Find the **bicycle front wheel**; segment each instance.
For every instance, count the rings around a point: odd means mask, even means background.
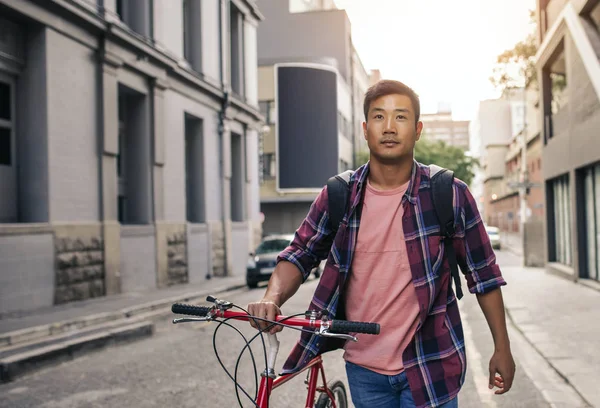
[[[348,408],[346,388],[342,381],[338,380],[328,384],[328,388],[335,398],[333,402],[330,397],[327,393],[322,393],[319,398],[316,404],[315,403],[315,408],[334,408],[334,402],[336,408]]]

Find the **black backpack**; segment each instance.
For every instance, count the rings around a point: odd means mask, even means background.
[[[455,233],[454,222],[453,199],[453,183],[454,175],[453,171],[434,165],[430,165],[431,177],[431,185],[434,207],[440,226],[440,234],[443,238],[445,250],[449,263],[456,290],[457,299],[461,299],[463,295],[455,250],[452,244],[452,238]],[[330,225],[334,233],[336,233],[345,213],[346,213],[349,193],[349,180],[354,171],[349,170],[330,178],[327,183],[329,216]]]

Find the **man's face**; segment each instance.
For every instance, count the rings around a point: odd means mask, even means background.
[[[415,144],[420,137],[423,125],[420,121],[415,127],[415,113],[410,98],[404,95],[390,94],[379,98],[371,102],[368,113],[367,121],[363,123],[364,134],[373,160],[377,161],[383,164],[394,164],[407,157],[412,157]]]

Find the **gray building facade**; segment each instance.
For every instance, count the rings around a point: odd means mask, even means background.
[[[539,102],[543,141],[542,163],[547,215],[545,232],[547,247],[547,269],[572,279],[597,285],[600,279],[600,147],[597,139],[600,117],[600,2],[596,0],[537,0],[537,13],[539,24],[539,48],[536,60],[540,85]]]
[[[23,0],[0,0],[0,314],[111,294],[203,281],[208,277],[245,273],[246,254],[261,235],[259,212],[258,136],[263,120],[258,107],[257,76],[257,28],[263,17],[252,0],[61,0],[46,2]]]
[[[329,177],[339,172],[354,168],[357,153],[366,146],[361,126],[364,117],[362,107],[364,95],[370,83],[370,77],[364,67],[352,42],[350,21],[345,11],[337,8],[332,0],[260,0],[256,2],[265,17],[258,30],[259,100],[268,125],[263,133],[261,146],[262,158],[261,210],[264,214],[264,233],[293,233],[307,213],[311,204]],[[281,95],[277,87],[293,88],[290,83],[281,82],[281,67],[306,72],[302,83],[312,92],[300,98],[278,99]],[[277,109],[288,111],[284,103],[292,104],[291,110],[302,112],[304,119],[296,122],[292,128],[276,121],[287,117]],[[289,163],[295,154],[299,161],[308,166],[302,175],[289,177],[294,168]],[[325,75],[328,71],[335,73],[335,80],[319,83],[317,77]],[[302,183],[302,179],[310,175],[311,180],[318,180],[317,184],[296,185],[289,189],[291,183]],[[292,151],[278,152],[278,147],[296,146]],[[304,133],[312,135],[302,143]],[[292,95],[305,94],[301,90]]]

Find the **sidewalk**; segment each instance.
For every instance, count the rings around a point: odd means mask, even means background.
[[[53,365],[79,357],[89,352],[113,345],[127,343],[154,335],[156,322],[171,314],[171,304],[176,303],[187,303],[194,304],[205,303],[206,295],[217,295],[223,292],[242,288],[246,285],[244,276],[222,278],[217,277],[195,284],[179,285],[168,288],[126,293],[23,312],[0,316],[0,383],[9,382],[22,375]]]
[[[522,238],[519,232],[510,232],[502,231],[500,232],[502,248],[507,250],[519,256],[523,256],[523,249]]]
[[[553,368],[593,407],[600,407],[600,388],[597,384],[597,379],[600,374],[600,355],[598,347],[600,343],[600,292],[587,287],[547,273],[543,268],[535,268],[516,266],[502,267],[503,274],[509,284],[502,289],[508,318]],[[541,392],[552,395],[557,391],[548,389]]]
[[[139,310],[143,308],[149,310],[155,309],[158,304],[168,303],[169,299],[179,299],[194,298],[212,293],[239,288],[245,286],[245,276],[235,276],[233,277],[215,277],[200,283],[179,285],[167,288],[126,293],[92,299],[23,312],[0,316],[0,335],[8,332],[30,328],[42,325],[54,324],[65,321],[75,320],[94,315],[110,313],[121,313],[126,314],[129,309]]]

